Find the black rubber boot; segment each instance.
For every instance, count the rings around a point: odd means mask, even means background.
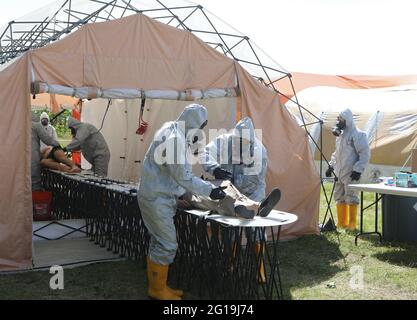
[[[281,196],[281,192],[278,188],[274,188],[271,192],[261,203],[259,207],[258,214],[259,216],[263,217],[267,217],[271,211],[280,200]]]

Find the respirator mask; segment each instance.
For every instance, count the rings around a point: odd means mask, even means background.
[[[337,137],[341,135],[343,131],[346,126],[346,124],[345,120],[338,118],[336,125],[332,128],[332,131],[333,135]]]

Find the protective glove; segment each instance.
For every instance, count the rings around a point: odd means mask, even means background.
[[[213,174],[215,178],[215,179],[224,180],[230,180],[232,178],[232,174],[229,172],[219,167],[215,169],[214,168]]]
[[[226,186],[222,187],[218,187],[213,189],[212,190],[209,197],[213,200],[221,200],[225,198],[226,197],[226,193],[223,190],[227,188]]]
[[[350,176],[351,180],[354,181],[358,181],[360,178],[361,177],[361,173],[354,171],[353,170]]]
[[[326,177],[331,177],[332,174],[334,170],[335,169],[331,166],[329,166],[325,173]]]

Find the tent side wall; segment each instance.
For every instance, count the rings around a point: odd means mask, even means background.
[[[28,62],[28,58],[26,54],[0,73],[0,111],[2,115],[0,119],[0,136],[2,141],[0,149],[0,175],[1,179],[0,186],[0,269],[23,269],[32,267],[32,215],[31,176],[30,164],[31,150],[30,84]]]
[[[267,192],[273,187],[280,187],[283,196],[277,207],[281,210],[298,214],[298,222],[283,229],[282,238],[290,238],[307,234],[319,234],[318,225],[320,190],[320,179],[315,168],[305,130],[299,126],[289,112],[281,106],[278,94],[264,87],[253,79],[241,66],[237,64],[238,75],[242,93],[242,116],[248,116],[252,118],[255,128],[262,129],[262,140],[268,152]]]

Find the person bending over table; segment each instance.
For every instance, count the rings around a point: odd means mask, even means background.
[[[163,300],[180,300],[183,294],[182,290],[173,290],[167,284],[169,265],[173,263],[178,247],[176,230],[173,218],[177,208],[177,198],[188,191],[215,199],[222,199],[226,196],[222,187],[216,187],[212,184],[197,177],[193,174],[189,156],[191,152],[190,141],[198,140],[197,131],[203,129],[207,124],[208,111],[203,105],[191,104],[185,108],[177,120],[164,123],[160,129],[156,132],[143,161],[143,168],[138,188],[138,201],[143,221],[150,235],[149,252],[147,260],[148,296],[154,299]]]
[[[206,145],[203,151],[200,155],[200,161],[204,170],[212,175],[217,179],[226,180],[230,180],[238,191],[243,195],[249,199],[259,203],[265,198],[267,165],[268,158],[267,151],[261,140],[256,136],[255,127],[250,117],[244,117],[235,126],[231,133],[222,134]],[[258,256],[263,249],[259,241],[256,242],[256,252]],[[245,207],[236,207],[236,209],[241,211],[239,215],[245,215]],[[264,273],[262,269],[260,273],[264,279]],[[250,211],[246,213],[250,217]],[[256,232],[252,233],[256,236]]]

